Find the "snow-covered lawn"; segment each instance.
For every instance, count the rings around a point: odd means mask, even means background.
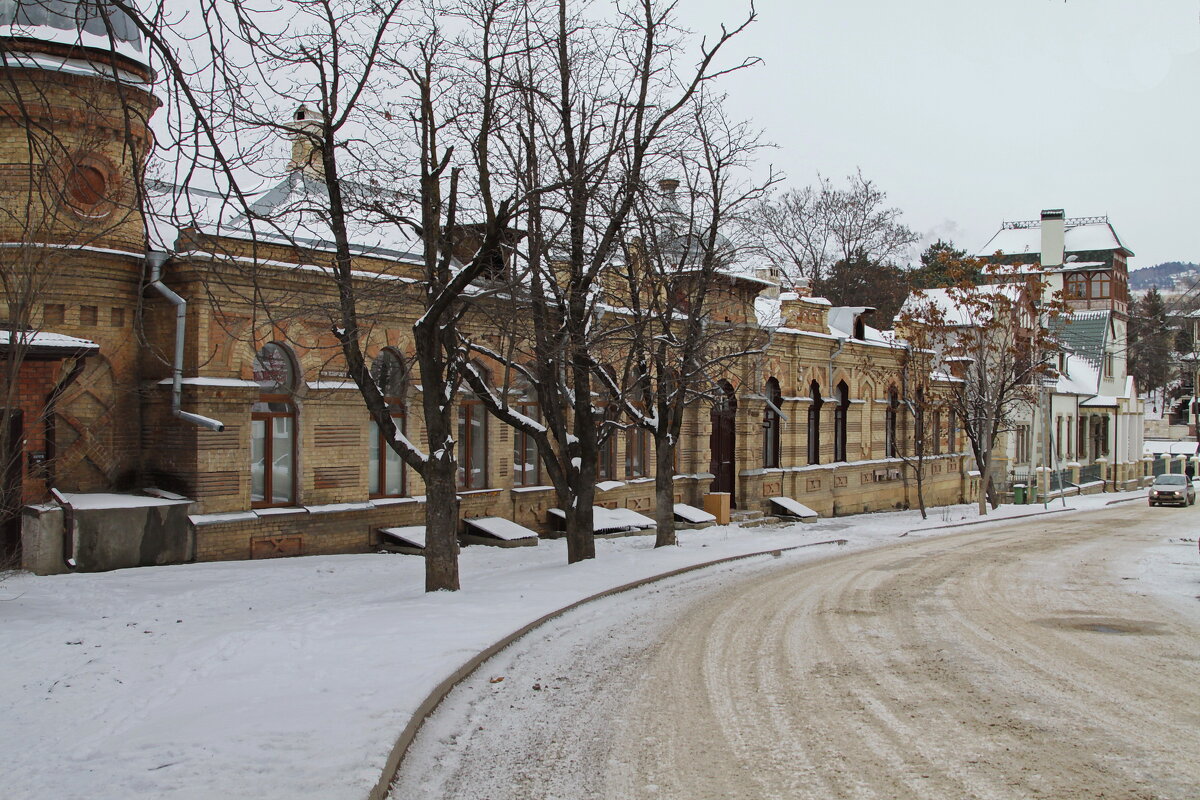
[[[543,541],[537,548],[465,548],[461,558],[463,591],[425,595],[420,558],[380,554],[201,564],[46,577],[18,575],[0,583],[0,748],[4,754],[0,793],[3,798],[307,798],[361,800],[378,779],[389,751],[414,710],[435,686],[478,651],[542,615],[605,589],[672,570],[725,557],[844,537],[851,548],[878,546],[909,530],[975,519],[973,506],[934,509],[924,524],[916,512],[872,514],[780,527],[718,527],[681,534],[681,546],[655,551],[649,535],[598,541],[596,560],[567,567],[563,541]],[[1068,505],[1081,511],[1145,492],[1068,499]],[[1041,506],[1005,506],[989,520],[1043,511]],[[820,558],[837,550],[825,544],[790,557]],[[1163,591],[1186,591],[1184,580],[1160,586]]]

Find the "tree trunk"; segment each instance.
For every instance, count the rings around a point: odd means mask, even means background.
[[[458,565],[458,544],[457,537],[459,506],[456,490],[456,463],[451,459],[435,459],[430,461],[424,477],[426,486],[426,592],[443,590],[456,591],[460,588]]]
[[[927,512],[923,489],[925,464],[922,456],[918,456],[918,458],[915,469],[916,487],[919,509],[923,520],[927,519]]]
[[[568,563],[575,563],[583,560],[595,558],[595,545],[592,506],[595,491],[589,482],[586,486],[580,487],[572,502],[567,504],[565,510],[565,531],[568,553]]]
[[[980,482],[978,495],[977,499],[978,503],[978,512],[981,517],[987,515],[987,499],[990,480],[990,458],[986,458],[979,464],[980,470]]]
[[[655,483],[656,505],[655,515],[656,529],[655,548],[677,545],[674,516],[674,467],[675,449],[660,438],[656,443],[656,464]]]

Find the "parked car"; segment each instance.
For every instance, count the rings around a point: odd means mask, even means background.
[[[1163,474],[1156,477],[1149,489],[1149,506],[1155,506],[1165,504],[1177,504],[1181,506],[1192,505],[1196,500],[1196,492],[1192,482],[1185,474]]]

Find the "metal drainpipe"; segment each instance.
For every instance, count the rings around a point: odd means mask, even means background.
[[[181,410],[182,381],[186,320],[186,301],[162,282],[161,277],[162,267],[170,257],[168,253],[157,251],[147,251],[145,260],[150,269],[150,285],[176,307],[175,355],[173,365],[172,412],[174,416],[220,433],[226,428],[220,421]]]
[[[832,392],[832,382],[834,363],[835,360],[842,351],[848,339],[841,337],[837,337],[838,346],[832,353],[829,358],[827,373],[827,383],[826,392]]]

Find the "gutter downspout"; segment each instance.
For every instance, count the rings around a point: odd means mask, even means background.
[[[176,312],[175,350],[173,365],[172,400],[172,412],[175,417],[218,432],[224,431],[225,427],[220,421],[182,410],[181,401],[187,302],[162,282],[161,277],[162,267],[170,257],[168,253],[157,251],[146,251],[145,261],[150,270],[149,285],[175,306]]]
[[[832,380],[833,374],[834,362],[840,354],[847,342],[847,339],[843,337],[837,337],[838,347],[830,354],[827,370],[827,376],[826,393],[831,392],[833,385]]]

